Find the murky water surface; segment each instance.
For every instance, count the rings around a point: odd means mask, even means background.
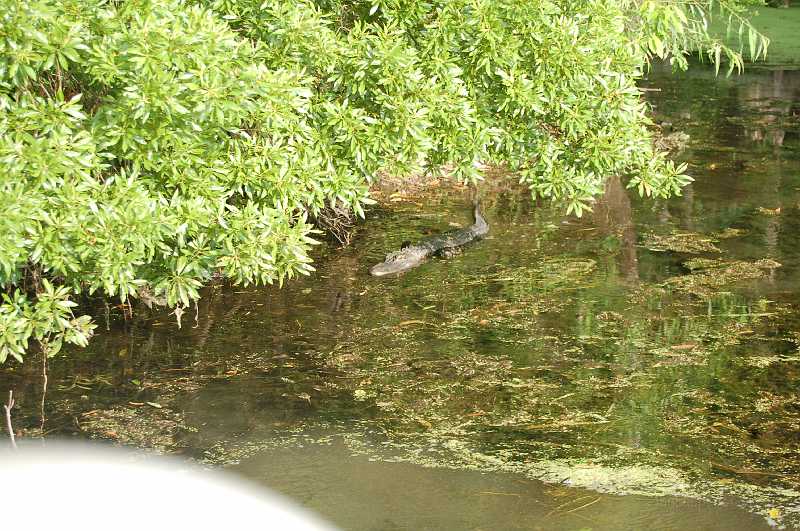
[[[641,200],[614,179],[592,213],[582,219],[564,217],[562,208],[534,204],[515,186],[491,180],[482,187],[484,211],[492,228],[490,237],[448,260],[433,260],[399,278],[373,279],[366,271],[401,242],[470,222],[466,189],[435,189],[411,198],[384,190],[392,205],[373,213],[346,249],[323,251],[316,275],[279,289],[210,288],[196,311],[185,314],[179,331],[171,315],[140,312],[125,322],[119,309],[109,310],[109,327],[86,348],[51,363],[44,430],[50,434],[77,434],[181,453],[211,463],[220,463],[289,495],[347,529],[751,529],[800,526],[800,201],[800,71],[750,70],[743,76],[725,79],[700,68],[679,76],[655,71],[644,84],[664,133],[686,132],[690,139],[677,158],[688,161],[695,182],[673,201]],[[3,374],[2,387],[12,386],[22,408],[16,419],[18,428],[32,436],[40,426],[41,368],[33,364]]]

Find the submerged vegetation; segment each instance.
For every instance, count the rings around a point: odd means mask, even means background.
[[[85,345],[95,329],[88,316],[74,317],[76,300],[117,298],[129,313],[135,300],[170,306],[178,320],[199,297],[199,289],[217,275],[236,285],[271,283],[311,272],[312,219],[327,209],[363,215],[370,184],[381,174],[402,175],[450,167],[456,178],[469,181],[480,177],[479,163],[506,164],[529,188],[532,196],[565,200],[567,212],[582,213],[610,175],[629,175],[629,186],[648,196],[677,194],[690,177],[653,147],[645,105],[634,82],[654,57],[685,68],[687,53],[693,50],[733,70],[741,67],[743,47],[754,57],[763,56],[768,42],[744,18],[746,2],[732,0],[679,3],[658,1],[366,1],[138,0],[114,3],[103,0],[0,0],[0,289],[0,363],[11,357],[21,362],[31,345],[51,357],[66,343]],[[713,14],[727,21],[739,38],[731,48],[709,36],[706,23]]]
[[[169,318],[163,313],[124,334],[104,334],[98,346],[63,360],[62,377],[53,376],[47,414],[54,429],[161,451],[183,453],[207,463],[233,466],[275,448],[338,444],[370,459],[518,474],[554,483],[622,494],[685,496],[718,502],[732,500],[782,525],[795,525],[800,516],[794,509],[800,490],[798,393],[800,328],[794,296],[775,297],[777,278],[795,263],[792,245],[784,254],[772,254],[761,244],[745,257],[741,250],[760,241],[759,223],[785,221],[786,217],[763,219],[754,208],[733,204],[751,220],[717,223],[732,208],[727,200],[690,231],[680,219],[662,223],[657,216],[680,213],[685,197],[665,204],[625,205],[626,193],[613,181],[589,218],[574,220],[553,207],[531,207],[524,189],[510,188],[484,199],[492,236],[460,256],[424,265],[403,278],[377,282],[359,273],[384,251],[423,229],[435,231],[469,216],[463,189],[434,189],[403,202],[387,201],[380,218],[358,236],[358,245],[322,260],[319,275],[279,290],[212,291],[199,323],[176,334],[157,326]],[[655,231],[717,245],[717,251],[651,250],[647,244]],[[772,198],[757,181],[747,199],[763,205]],[[33,422],[19,422],[24,437],[40,433],[36,413]],[[641,236],[629,237],[634,208]],[[709,199],[694,197],[708,209]],[[623,214],[612,223],[605,216]]]
[[[333,257],[319,271],[335,292],[346,288],[361,294],[347,311],[329,314],[328,305],[298,287],[289,298],[296,313],[278,304],[268,312],[288,328],[267,328],[270,334],[291,336],[277,348],[242,347],[177,366],[180,375],[148,370],[128,403],[94,404],[87,412],[73,411],[86,435],[167,451],[183,450],[208,463],[234,465],[272,447],[343,443],[352,451],[374,459],[407,461],[427,466],[515,472],[546,481],[619,494],[676,495],[715,501],[731,498],[776,522],[793,525],[800,517],[792,507],[800,493],[799,398],[793,382],[800,364],[795,304],[754,293],[753,281],[769,282],[779,263],[767,259],[747,260],[732,256],[724,243],[745,233],[740,229],[691,233],[697,241],[714,240],[722,246],[708,258],[675,251],[680,269],[666,278],[641,278],[635,283],[618,265],[625,260],[626,248],[611,247],[590,221],[572,227],[552,208],[537,209],[536,230],[523,247],[511,238],[529,222],[530,211],[505,219],[525,197],[513,200],[486,199],[495,236],[461,256],[427,265],[392,283],[361,279],[350,286],[350,257]],[[245,318],[239,328],[220,333],[246,335],[255,322]],[[419,206],[394,204],[402,220]],[[672,258],[642,245],[642,257]]]

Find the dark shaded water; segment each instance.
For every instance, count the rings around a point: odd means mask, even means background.
[[[317,274],[279,290],[212,287],[178,331],[171,316],[138,312],[127,322],[112,308],[108,328],[86,348],[51,362],[44,429],[49,434],[76,434],[180,453],[229,467],[290,495],[348,529],[758,529],[771,522],[790,527],[800,522],[800,333],[798,229],[800,214],[800,71],[753,70],[726,80],[699,68],[677,77],[656,71],[644,84],[663,127],[690,134],[687,149],[676,157],[688,161],[696,182],[671,201],[640,200],[613,179],[592,213],[581,220],[562,216],[562,208],[531,204],[523,190],[490,179],[482,188],[491,237],[448,261],[434,260],[398,279],[371,279],[367,268],[405,240],[470,222],[466,190],[434,188],[416,199],[383,191],[396,202],[372,215],[350,247],[321,255]],[[21,406],[15,425],[32,437],[40,426],[41,368],[34,363],[2,373],[1,393],[12,386]]]

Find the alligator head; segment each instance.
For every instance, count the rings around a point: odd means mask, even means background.
[[[374,266],[370,270],[370,274],[374,276],[382,276],[404,272],[417,266],[424,261],[426,257],[431,253],[429,248],[418,246],[410,246],[387,255],[385,261]]]

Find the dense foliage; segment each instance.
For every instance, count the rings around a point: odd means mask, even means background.
[[[685,52],[696,49],[716,62],[741,67],[741,55],[707,36],[707,19],[713,8],[728,20],[757,56],[767,44],[741,17],[740,3],[697,0],[679,4],[660,0],[429,0],[185,0],[0,0],[0,286],[0,363],[10,355],[21,361],[32,341],[51,356],[64,342],[85,345],[94,329],[89,317],[74,317],[72,297],[92,294],[166,304],[180,312],[198,298],[198,289],[216,273],[237,284],[269,283],[312,271],[308,254],[313,228],[308,217],[331,203],[363,216],[369,184],[383,172],[403,174],[449,167],[459,179],[479,179],[478,162],[506,163],[529,185],[533,195],[565,200],[569,212],[581,213],[609,175],[626,174],[642,194],[676,194],[689,177],[653,149],[635,80],[654,55],[685,67]]]

